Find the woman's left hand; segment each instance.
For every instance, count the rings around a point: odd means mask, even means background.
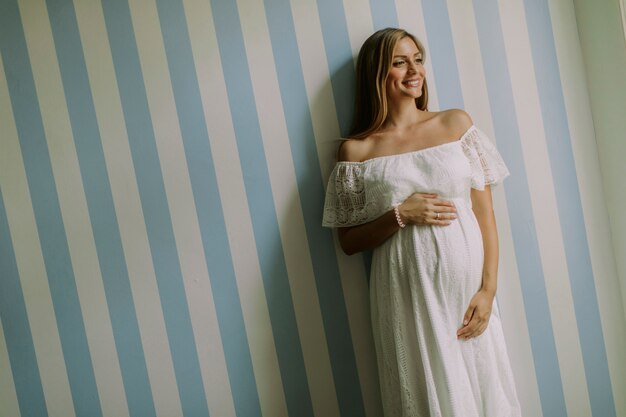
[[[487,327],[491,313],[495,293],[480,288],[472,298],[470,302],[463,319],[463,326],[457,332],[457,338],[461,338],[468,339],[482,334]]]

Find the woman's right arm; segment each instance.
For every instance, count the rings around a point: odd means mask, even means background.
[[[359,252],[372,249],[380,245],[400,229],[393,209],[385,213],[385,214],[370,222],[357,226],[338,228],[338,237],[343,251],[349,256]],[[429,224],[443,226],[449,225],[456,217],[454,205],[450,201],[437,199],[435,194],[414,193],[402,203],[398,207],[400,217],[403,223],[407,225]]]

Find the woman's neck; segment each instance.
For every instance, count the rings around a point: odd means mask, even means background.
[[[414,98],[408,97],[402,100],[397,100],[393,102],[389,102],[388,114],[386,119],[381,127],[386,130],[390,129],[397,130],[402,130],[414,125],[424,119],[423,111],[417,109]]]

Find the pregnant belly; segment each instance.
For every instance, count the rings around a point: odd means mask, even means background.
[[[412,232],[412,249],[414,256],[415,266],[421,275],[436,280],[440,280],[443,287],[456,287],[460,284],[464,287],[473,288],[480,285],[483,263],[483,245],[481,232],[474,214],[469,206],[457,204],[457,219],[447,226],[414,226]]]
[[[389,269],[395,270],[413,275],[416,273],[426,279],[434,279],[438,277],[451,283],[459,280],[476,282],[480,283],[483,263],[483,246],[481,232],[473,212],[468,203],[456,201],[457,213],[457,219],[453,220],[450,225],[444,226],[422,225],[412,225],[400,230],[384,243],[374,250],[372,261],[372,272],[377,271],[381,273]]]

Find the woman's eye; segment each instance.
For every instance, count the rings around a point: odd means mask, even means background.
[[[422,64],[423,62],[423,58],[418,58],[417,57],[416,62]]]
[[[397,65],[402,65],[406,62],[402,60],[403,61],[398,61],[394,62],[394,65],[399,66]]]

